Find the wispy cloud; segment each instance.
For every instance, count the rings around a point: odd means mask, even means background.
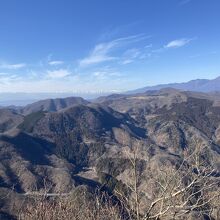
[[[0,77],[9,75],[9,74],[4,72],[0,72]]]
[[[6,69],[13,70],[20,69],[25,67],[28,65],[26,63],[22,63],[12,64],[3,63],[1,64],[0,65],[1,70],[2,69]]]
[[[135,35],[127,37],[115,39],[115,40],[108,42],[101,43],[96,45],[92,51],[90,52],[89,56],[86,57],[80,60],[80,66],[82,67],[87,66],[92,64],[96,64],[104,62],[114,60],[119,58],[110,54],[110,53],[118,48],[146,39],[148,36],[141,34],[139,35]]]
[[[94,77],[98,80],[106,80],[113,77],[117,78],[121,76],[121,73],[116,71],[100,70],[101,71],[96,71],[92,73],[93,78]]]
[[[135,62],[133,61],[135,60],[130,59],[124,59],[126,60],[122,60],[121,64],[125,64],[123,65],[128,64]]]
[[[144,47],[145,48],[152,48],[154,46],[151,44],[149,44]]]
[[[219,53],[216,51],[212,51],[210,52],[205,53],[201,53],[195,54],[190,56],[190,58],[196,58],[208,56],[213,55],[215,55]]]
[[[47,78],[52,79],[57,79],[64,78],[71,75],[71,72],[69,70],[65,69],[59,69],[57,70],[48,70],[47,73]]]
[[[180,1],[179,5],[182,6],[180,5],[184,5],[189,3],[193,0],[184,0]]]
[[[53,61],[49,61],[48,64],[52,66],[55,66],[64,64],[64,61],[59,60],[55,60]]]
[[[180,39],[174,40],[168,43],[163,47],[165,48],[177,48],[182,47],[186,45],[192,41],[194,39],[189,39],[184,38]]]
[[[121,63],[122,64],[128,64],[134,62],[135,60],[141,58],[139,57],[143,55],[143,54],[141,50],[136,48],[131,48],[133,49],[128,49],[123,55],[123,57]]]
[[[0,73],[0,80],[1,84],[9,84],[14,81],[17,81],[19,78],[20,77],[15,74],[5,73]]]
[[[116,59],[116,57],[113,57],[108,55],[101,51],[96,51],[100,49],[96,48],[95,49],[93,53],[89,56],[81,60],[80,61],[80,66],[83,67],[93,64],[101,63],[104,62]],[[101,45],[98,45],[98,47],[101,47]]]

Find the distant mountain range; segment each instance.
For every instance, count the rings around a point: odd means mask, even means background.
[[[61,99],[66,97],[79,96],[87,100],[90,100],[95,99],[99,97],[101,98],[110,95],[109,98],[113,96],[118,96],[118,94],[109,95],[112,93],[108,92],[110,93],[93,93],[89,94],[89,93],[84,94],[82,93],[78,94],[70,93],[0,93],[0,107],[11,106],[25,106],[31,104],[40,100],[52,99],[59,98]],[[145,93],[143,92],[149,91],[160,90],[166,88],[171,88],[180,90],[185,91],[190,91],[207,93],[214,92],[220,92],[220,77],[217,77],[217,78],[209,80],[210,79],[197,79],[186,82],[181,83],[177,83],[161,84],[153,86],[149,86],[132,90],[126,92],[122,92],[121,95],[128,94]],[[36,105],[42,104],[41,102]],[[58,109],[54,109],[59,111],[59,106]],[[49,104],[53,105],[53,103]]]
[[[39,101],[28,105],[21,109],[21,113],[25,115],[35,112],[42,111],[53,112],[58,111],[62,109],[67,108],[71,106],[82,104],[88,104],[89,102],[80,97],[69,97],[65,98],[49,99]]]
[[[14,92],[2,93],[0,91],[0,107],[9,106],[27,106],[25,105],[31,104],[40,100],[50,99],[63,98],[76,96],[78,97],[79,96],[85,99],[91,100],[100,96],[105,96],[111,94],[111,92],[100,92],[94,93],[96,92],[80,93],[67,92],[53,93],[46,93],[42,92],[36,93],[29,92],[31,93]]]
[[[211,80],[205,79],[200,79],[192,80],[187,82],[181,83],[159,84],[161,85],[151,86],[145,87],[130,91],[126,92],[129,94],[141,93],[146,91],[153,90],[159,90],[165,88],[172,88],[181,90],[186,91],[206,92],[209,92],[220,91],[220,77],[218,77],[216,78]]]

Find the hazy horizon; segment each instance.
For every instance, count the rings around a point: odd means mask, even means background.
[[[38,92],[32,93],[34,92],[0,92],[0,107],[15,106],[19,106],[17,107],[24,106],[30,104],[31,104],[40,100],[51,99],[63,98],[72,97],[81,97],[88,100],[92,100],[102,96],[105,96],[113,94],[128,94],[131,92],[143,92],[142,89],[147,88],[145,85],[143,88],[137,87],[139,88],[134,88],[133,90],[121,91],[114,91],[116,90],[108,91],[84,91],[62,92],[56,92],[52,93]],[[212,81],[220,77],[219,75],[217,78],[211,79],[194,79],[190,81],[186,81],[178,83],[179,82],[173,82],[166,84],[158,84],[150,86],[149,87],[150,88],[158,90],[161,85],[165,88],[168,87],[173,84],[180,85],[189,83],[193,81],[204,80]],[[209,92],[219,91],[219,89],[215,89],[211,83],[211,89]],[[198,91],[197,87],[194,91]],[[180,88],[176,88],[180,90],[182,89]],[[170,88],[174,88],[176,87],[172,87]],[[204,91],[202,92],[206,92],[208,91]]]

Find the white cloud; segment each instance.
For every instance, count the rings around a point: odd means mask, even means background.
[[[142,34],[139,35],[137,35],[121,38],[119,38],[109,42],[101,43],[96,45],[89,55],[89,56],[81,60],[80,61],[80,66],[82,67],[87,66],[92,64],[96,64],[104,62],[113,60],[118,59],[117,57],[110,55],[111,52],[116,49],[124,46],[128,44],[134,43],[145,39],[150,37]]]
[[[165,45],[164,48],[177,48],[185,46],[187,44],[191,41],[192,41],[192,39],[188,39],[185,38],[181,39],[174,40]]]
[[[139,49],[135,48],[127,50],[124,54],[124,56],[134,59],[138,57],[141,53],[141,51]]]
[[[190,3],[192,0],[183,0],[178,4],[183,5]]]
[[[128,64],[133,63],[135,61],[131,59],[128,59],[124,60],[120,63],[125,65]]]
[[[121,77],[122,73],[113,68],[107,66],[105,67],[104,67],[100,69],[98,69],[91,74],[91,77],[93,77],[89,79],[91,83],[92,78],[95,78],[97,80],[106,80],[104,81],[108,80],[109,81],[114,79],[118,79],[118,77]]]
[[[139,59],[143,54],[144,53],[140,51],[142,50],[135,48],[131,49],[129,49],[126,51],[125,52],[123,55],[122,61],[119,63],[124,64],[128,64],[133,62],[137,59]]]
[[[7,84],[7,85],[20,79],[16,74],[2,73],[0,73],[0,80],[1,84]]]
[[[210,52],[204,53],[200,53],[189,56],[191,58],[197,58],[206,56],[215,55],[219,53],[216,51],[212,51]]]
[[[112,60],[116,59],[115,57],[111,57],[103,54],[92,54],[92,55],[80,61],[80,65],[81,67],[93,64],[95,64],[103,62]]]
[[[3,76],[9,75],[9,74],[4,72],[0,72],[0,77]]]
[[[71,75],[71,72],[69,70],[63,69],[59,69],[57,70],[48,70],[47,73],[47,78],[51,79],[55,79],[64,78]]]
[[[0,63],[0,68],[5,69],[7,69],[14,70],[23,68],[27,66],[25,63],[21,63],[13,64],[2,63],[1,65]]]
[[[146,44],[145,48],[152,48],[154,46],[151,44],[147,45]]]
[[[60,60],[56,60],[48,62],[50,64],[48,65],[54,66],[58,65],[62,65],[64,62]]]
[[[119,63],[124,65],[136,62],[137,61],[143,61],[148,59],[151,58],[152,54],[148,49],[151,47],[152,47],[152,45],[148,45],[142,48],[135,48],[127,50],[123,55],[122,58]]]

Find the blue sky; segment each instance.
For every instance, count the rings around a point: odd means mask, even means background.
[[[101,92],[124,91],[140,87],[164,83],[186,81],[197,78],[214,78],[220,75],[220,0],[214,0],[18,0],[0,0],[0,92]]]

